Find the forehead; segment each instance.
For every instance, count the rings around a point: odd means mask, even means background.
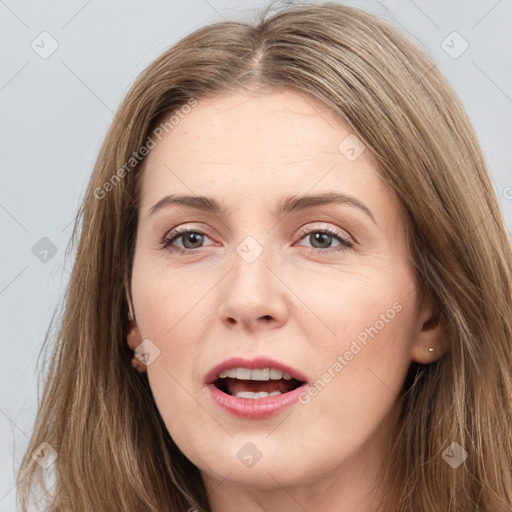
[[[325,105],[306,93],[286,89],[280,92],[255,93],[237,92],[201,99],[187,114],[173,115],[174,126],[164,136],[166,149],[179,148],[180,152],[192,150],[198,159],[206,152],[225,153],[228,149],[234,158],[243,154],[257,157],[259,161],[289,155],[292,159],[296,153],[302,156],[316,157],[319,149],[338,155],[338,142],[350,131],[347,125]],[[157,147],[152,153],[150,160],[158,156],[163,151]],[[302,141],[308,141],[307,146],[301,146]],[[274,138],[279,133],[279,139]],[[266,151],[261,153],[263,147]]]
[[[236,92],[202,99],[193,107],[173,118],[172,128],[164,134],[147,156],[143,170],[141,206],[147,209],[166,193],[213,195],[228,201],[244,196],[246,200],[260,199],[267,204],[275,192],[277,202],[284,194],[304,194],[309,190],[320,192],[341,188],[364,197],[371,193],[386,193],[375,162],[369,151],[364,150],[357,159],[349,159],[343,151],[348,141],[361,144],[349,126],[324,104],[308,94],[287,89],[279,92],[254,93]]]

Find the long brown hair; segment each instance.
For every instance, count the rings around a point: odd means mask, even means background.
[[[222,22],[197,30],[166,51],[138,77],[119,109],[104,142],[76,220],[71,244],[79,243],[56,338],[46,334],[45,345],[55,339],[33,434],[18,475],[18,493],[25,512],[37,482],[51,500],[50,511],[183,511],[192,507],[200,512],[210,510],[200,472],[176,447],[159,415],[146,376],[133,370],[130,363],[132,355],[126,344],[127,293],[135,238],[142,148],[149,146],[163,113],[186,113],[185,106],[210,95],[228,93],[238,87],[276,89],[286,87],[316,97],[340,116],[363,141],[376,158],[383,178],[394,190],[406,223],[410,256],[422,291],[431,299],[449,340],[449,351],[431,365],[411,364],[410,381],[404,390],[400,432],[391,449],[385,481],[389,503],[381,504],[387,512],[510,512],[512,508],[512,299],[511,244],[479,145],[463,107],[432,61],[390,24],[360,10],[332,3],[288,7],[269,16],[265,13],[258,24]],[[58,453],[53,465],[44,470],[31,456],[45,442]],[[455,442],[467,452],[467,459],[456,469],[442,455]],[[48,486],[49,471],[55,482]]]

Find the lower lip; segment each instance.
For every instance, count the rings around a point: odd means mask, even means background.
[[[258,419],[267,418],[275,415],[282,411],[286,408],[298,402],[300,395],[307,389],[307,384],[305,383],[294,390],[280,395],[252,399],[233,396],[227,394],[221,391],[212,384],[207,386],[214,401],[221,408],[235,416],[246,419]]]

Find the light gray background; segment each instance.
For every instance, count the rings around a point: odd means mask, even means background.
[[[0,511],[15,511],[14,473],[32,430],[38,400],[37,357],[53,312],[61,300],[71,270],[72,258],[64,259],[74,217],[92,170],[100,145],[117,107],[138,73],[167,48],[187,34],[203,25],[224,19],[251,20],[267,5],[267,1],[192,0],[184,2],[157,0],[142,1],[54,0],[45,2],[0,0],[0,146],[1,150],[0,225],[1,229],[0,304],[2,316],[0,384]],[[344,2],[379,14],[406,30],[425,48],[454,87],[469,113],[485,153],[495,187],[510,229],[512,222],[511,134],[512,130],[512,40],[509,34],[512,15],[512,0],[458,1],[387,0],[382,2],[367,0]],[[43,236],[49,238],[57,250],[55,255],[34,254],[33,249]],[[30,45],[42,52],[51,49],[51,38],[39,35],[46,30],[58,44],[57,50],[44,60]],[[458,35],[447,37],[456,30],[469,46],[458,58],[453,58],[466,44]]]

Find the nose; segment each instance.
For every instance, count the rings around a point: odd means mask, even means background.
[[[247,330],[252,330],[260,328],[278,328],[286,322],[288,314],[286,295],[287,288],[278,275],[279,273],[267,256],[270,251],[264,251],[256,260],[249,263],[235,252],[233,256],[233,267],[226,277],[222,281],[223,285],[219,314],[222,322],[232,328],[237,325]]]

